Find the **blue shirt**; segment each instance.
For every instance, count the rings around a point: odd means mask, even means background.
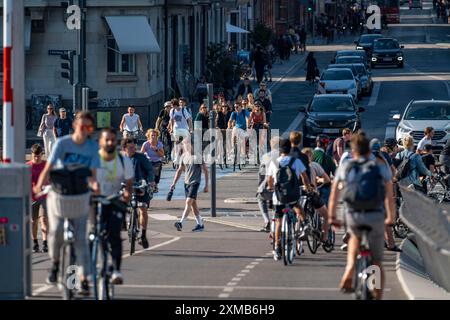
[[[93,169],[100,167],[99,153],[98,155],[99,148],[98,144],[94,140],[88,139],[82,144],[76,144],[72,139],[72,135],[67,135],[57,140],[48,160],[52,166],[58,167],[62,167],[69,164],[81,164]]]
[[[239,114],[235,111],[233,112],[231,116],[231,120],[236,122],[235,126],[238,128],[245,130],[247,129],[247,125],[246,120],[250,115],[250,112],[247,110],[241,110],[241,112]]]
[[[57,137],[61,137],[69,134],[70,130],[72,127],[72,121],[69,119],[67,118],[63,119],[59,118],[55,121],[54,126],[54,127],[56,131]]]

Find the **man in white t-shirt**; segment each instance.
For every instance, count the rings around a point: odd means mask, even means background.
[[[123,115],[121,122],[119,127],[121,132],[123,132],[123,138],[127,138],[128,135],[133,134],[138,131],[144,132],[143,131],[143,127],[139,117],[140,116],[135,113],[135,109],[133,105],[128,106],[128,113]]]
[[[117,152],[117,132],[113,129],[107,128],[102,130],[99,139],[99,144],[100,148],[99,153],[101,166],[97,171],[97,177],[102,195],[109,196],[116,194],[121,190],[121,183],[126,182],[126,189],[124,190],[123,199],[126,203],[130,200],[134,178],[134,170],[130,159]],[[102,207],[102,219],[106,220],[106,225],[108,229],[108,240],[110,244],[112,260],[114,269],[111,278],[113,284],[123,284],[123,277],[120,271],[122,252],[121,230],[124,217],[124,213],[116,210],[112,205]]]
[[[432,140],[435,134],[434,128],[430,127],[426,127],[424,131],[424,137],[419,141],[416,152],[419,154],[425,154],[426,152],[424,147],[428,144],[433,145],[433,141]]]
[[[171,102],[173,107],[169,114],[170,118],[169,129],[169,133],[171,133],[173,138],[175,142],[175,154],[173,159],[174,163],[178,163],[178,161],[181,150],[179,143],[186,138],[190,139],[190,135],[193,131],[192,115],[189,112],[186,107],[181,106],[178,99],[172,99]]]

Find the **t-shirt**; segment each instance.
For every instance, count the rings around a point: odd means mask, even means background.
[[[82,144],[76,144],[72,139],[72,135],[67,135],[57,140],[48,159],[51,165],[57,168],[61,168],[65,165],[72,164],[78,164],[85,165],[91,169],[100,168],[100,162],[98,153],[99,147],[96,141],[89,138]]]
[[[193,156],[186,153],[184,153],[181,157],[181,161],[185,166],[185,184],[189,185],[195,183],[200,183],[201,181],[202,165],[201,158],[200,160],[198,156]]]
[[[317,163],[316,162],[312,162],[308,165],[310,166],[311,177],[311,181],[314,186],[317,186],[316,179],[318,177],[320,177],[324,175],[325,173],[324,169]]]
[[[131,117],[128,113],[124,115],[125,123],[124,129],[131,132],[137,131],[139,128],[138,129],[138,124],[139,116],[138,115],[134,113]]]
[[[431,165],[435,166],[435,159],[433,155],[431,154],[425,154],[427,155],[423,155],[422,158],[423,162],[428,170],[431,170]]]
[[[423,150],[425,145],[430,144],[432,145],[433,144],[431,139],[430,139],[425,136],[419,141],[417,148],[419,150]]]
[[[100,185],[101,194],[107,196],[112,195],[120,191],[121,187],[121,183],[134,177],[134,173],[133,166],[130,159],[126,156],[122,156],[123,162],[123,166],[118,154],[116,156],[113,160],[109,161],[105,161],[100,156],[100,161],[101,165],[97,172],[97,179]]]
[[[176,110],[174,107],[170,112],[170,120],[174,120],[174,124],[173,128],[176,129],[180,129],[189,130],[189,126],[187,120],[192,118],[191,114],[185,109],[181,108],[180,110]]]
[[[339,163],[341,157],[338,153],[339,150],[344,150],[344,147],[345,143],[343,138],[341,137],[335,140],[333,144],[333,157],[336,162]]]
[[[332,158],[326,154],[325,153],[323,149],[317,148],[313,151],[313,161],[319,163],[323,168],[328,175],[335,174],[336,168],[336,166]]]
[[[154,162],[158,162],[162,161],[162,157],[159,156],[157,151],[156,151],[151,148],[151,144],[150,141],[146,141],[143,145],[144,151],[144,153],[150,161]],[[157,149],[158,150],[163,148],[163,146],[162,142],[158,140],[156,147]]]
[[[206,131],[209,127],[209,117],[204,114],[199,112],[196,116],[195,121],[196,123],[197,121],[201,122],[201,126],[202,130]]]
[[[250,116],[250,114],[248,110],[243,110],[238,114],[235,110],[231,115],[230,121],[231,120],[236,122],[235,127],[245,130],[247,129],[246,119]]]
[[[54,126],[54,127],[56,130],[57,137],[61,137],[69,134],[72,127],[72,121],[69,119],[67,118],[63,119],[59,118],[55,121]]]
[[[347,175],[347,171],[349,164],[350,166],[351,161],[347,161],[349,162],[345,162],[342,166],[339,166],[336,172],[335,178],[338,182],[342,181],[346,181],[351,182],[355,177],[354,170],[350,170],[349,174]],[[392,173],[386,162],[380,163],[382,162],[377,161],[377,164],[384,182],[386,183],[391,181],[392,177]],[[375,156],[371,155],[372,156],[368,159],[371,160],[375,160]],[[357,161],[362,161],[365,159],[361,158]]]
[[[291,167],[295,172],[300,181],[301,180],[300,175],[307,170],[300,160],[296,159],[293,163]],[[269,176],[273,177],[274,181],[274,186],[277,182],[276,176],[279,168],[278,167],[276,163],[272,161],[269,166],[267,176]],[[281,156],[277,158],[277,161],[281,167],[288,165],[291,160],[291,156]],[[275,205],[279,205],[281,204],[278,200],[275,192],[274,191],[273,198],[273,204]]]
[[[30,166],[31,166],[32,186],[33,187],[36,185],[38,180],[41,173],[45,167],[46,163],[46,161],[43,161],[39,164],[35,164],[31,161],[26,162],[26,164]],[[47,196],[43,196],[39,198],[35,198],[35,195],[32,191],[32,201],[36,201],[44,199]]]
[[[290,156],[300,160],[305,167],[306,168],[306,172],[309,178],[311,179],[311,176],[309,163],[309,159],[307,155],[301,152],[301,150],[297,147],[292,147],[291,150]],[[303,183],[300,179],[300,185],[303,185]]]

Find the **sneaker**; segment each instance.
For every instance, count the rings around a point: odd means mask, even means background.
[[[55,285],[57,284],[58,276],[58,265],[53,265],[52,269],[51,269],[47,278],[46,281],[48,284]]]
[[[181,222],[175,222],[174,225],[177,230],[178,231],[182,231],[182,226]]]
[[[282,252],[281,247],[276,247],[274,255],[274,260],[276,261],[281,260]]]
[[[111,276],[111,283],[115,285],[119,285],[123,284],[123,277],[121,273],[119,272],[120,271],[114,270]]]
[[[80,287],[79,294],[83,296],[88,296],[90,295],[89,282],[86,280],[82,280],[81,283]]]
[[[264,232],[270,232],[271,230],[271,225],[269,221],[267,224],[263,226],[263,228],[259,231]]]
[[[140,245],[145,249],[147,249],[149,247],[149,243],[146,237],[141,237],[141,238],[139,242]]]
[[[198,225],[198,223],[194,229],[192,229],[192,232],[199,232],[204,230],[204,225]]]
[[[33,251],[34,253],[38,253],[40,252],[40,248],[38,243],[35,243],[33,246]]]
[[[344,244],[339,248],[343,251],[347,251],[347,249],[348,245],[346,244]]]
[[[48,251],[48,246],[45,242],[42,247],[42,251],[43,253],[47,253]]]

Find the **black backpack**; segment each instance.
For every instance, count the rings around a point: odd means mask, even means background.
[[[283,204],[287,204],[298,201],[300,198],[300,183],[295,171],[292,167],[293,164],[296,159],[291,157],[289,164],[283,167],[280,165],[276,175],[275,191],[278,201]]]
[[[399,181],[407,177],[409,173],[411,170],[411,159],[414,154],[413,152],[411,155],[407,156],[405,156],[397,168],[397,172],[395,178]]]
[[[343,199],[352,210],[359,211],[372,211],[379,210],[383,203],[385,196],[385,191],[383,178],[380,172],[380,169],[375,160],[360,162],[356,160],[351,160],[346,170],[346,177],[348,177],[350,172],[354,170],[355,177],[351,182],[347,181],[343,196]]]

